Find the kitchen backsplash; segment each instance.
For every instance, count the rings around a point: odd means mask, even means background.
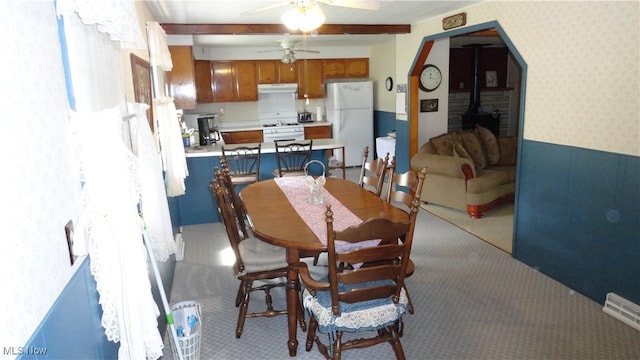
[[[257,102],[229,102],[227,103],[216,103],[198,104],[194,110],[185,111],[185,114],[190,113],[219,113],[218,120],[220,122],[258,121]],[[324,99],[309,99],[309,105],[306,105],[305,100],[296,100],[296,109],[298,112],[307,111],[311,112],[314,120],[316,120],[316,111],[318,105],[324,108],[325,104]]]

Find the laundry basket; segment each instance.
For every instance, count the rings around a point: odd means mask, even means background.
[[[171,309],[174,321],[175,328],[178,336],[179,349],[177,349],[174,341],[169,341],[173,355],[174,360],[179,360],[178,350],[182,352],[182,359],[187,360],[198,360],[200,357],[200,347],[202,328],[202,324],[201,307],[199,303],[190,301],[184,301],[174,305]],[[168,326],[167,331],[172,331]]]

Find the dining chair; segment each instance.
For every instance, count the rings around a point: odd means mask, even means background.
[[[360,175],[358,184],[372,192],[378,196],[380,196],[382,192],[387,168],[389,160],[389,153],[386,154],[385,158],[379,158],[368,162],[369,147],[366,146],[363,151],[363,156]]]
[[[418,205],[412,206],[408,222],[394,222],[386,218],[371,218],[357,225],[338,231],[334,230],[331,205],[327,205],[325,216],[327,228],[328,278],[316,279],[310,275],[307,265],[303,263],[296,265],[300,279],[305,288],[303,295],[303,303],[310,316],[305,349],[310,352],[315,342],[324,358],[340,359],[343,350],[372,346],[384,342],[391,343],[397,359],[405,359],[400,339],[401,335],[402,317],[407,311],[408,300],[404,288],[404,281],[412,244]],[[351,269],[340,271],[339,263],[362,264],[376,264],[369,266],[355,266]],[[369,332],[356,339],[343,340],[344,332],[352,333]],[[330,344],[324,344],[316,334],[317,331],[329,334]],[[336,241],[348,243],[350,250],[338,252]],[[380,239],[379,245],[362,245],[361,242]]]
[[[233,182],[225,161],[222,158],[220,161],[222,169],[214,168],[215,177],[220,184],[224,186],[230,197],[230,199],[233,205],[233,211],[236,216],[235,220],[237,220],[238,227],[241,234],[242,239],[247,239],[250,235],[248,223],[250,224],[246,214],[244,204],[237,191]]]
[[[275,144],[277,163],[277,169],[274,169],[273,173],[274,177],[305,175],[305,166],[311,159],[312,153],[313,139],[308,142],[286,142],[276,141]]]
[[[230,175],[234,185],[243,185],[259,181],[260,173],[261,147],[261,143],[256,146],[242,146],[230,148],[222,146],[222,153],[220,161],[226,161],[226,166]]]
[[[386,201],[396,205],[401,205],[407,212],[411,207],[416,193],[421,191],[422,185],[419,180],[419,173],[424,172],[425,176],[428,169],[424,168],[419,172],[411,169],[403,173],[395,173],[396,166],[395,157],[387,169],[389,182],[386,193],[384,197]],[[420,189],[417,188],[420,184]]]
[[[286,261],[286,249],[271,245],[252,236],[245,239],[241,238],[235,213],[233,209],[234,205],[229,192],[223,183],[223,177],[212,180],[210,187],[216,199],[231,247],[235,256],[234,271],[236,277],[240,282],[235,302],[236,307],[240,307],[235,334],[237,338],[241,338],[246,318],[261,317],[270,317],[287,314],[287,309],[279,310],[274,308],[271,293],[272,288],[286,288],[288,265]],[[263,291],[265,295],[266,311],[247,312],[251,295],[255,291]],[[298,317],[301,328],[306,331],[306,325],[301,306],[297,306],[299,310]]]
[[[415,200],[420,205],[420,196],[427,171],[427,168],[422,168],[419,172],[411,169],[403,173],[399,174],[395,173],[395,157],[387,170],[389,174],[389,182],[385,199],[388,202],[408,212],[410,211]],[[404,277],[410,277],[415,271],[415,263],[410,258],[407,268],[407,272]],[[414,314],[414,310],[413,303],[405,283],[405,289],[408,300],[408,310],[410,314]]]

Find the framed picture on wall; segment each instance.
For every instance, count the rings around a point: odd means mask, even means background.
[[[437,112],[438,110],[438,99],[422,99],[424,100],[420,100],[420,112]]]
[[[492,87],[497,87],[497,71],[486,71],[485,74],[486,82],[486,86],[487,88]]]
[[[130,56],[132,71],[135,101],[139,103],[144,103],[149,105],[147,112],[147,116],[152,133],[154,130],[154,126],[152,106],[152,96],[151,79],[150,66],[148,62],[131,53]]]

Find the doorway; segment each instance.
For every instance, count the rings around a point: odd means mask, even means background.
[[[418,136],[419,132],[420,94],[418,85],[420,72],[434,46],[435,41],[449,38],[450,43],[449,47],[451,52],[452,43],[458,46],[474,43],[481,44],[488,40],[481,37],[489,33],[493,38],[498,37],[503,46],[508,52],[507,57],[508,65],[512,70],[505,74],[505,79],[511,77],[508,87],[506,81],[500,83],[504,89],[489,89],[511,91],[512,104],[518,105],[505,107],[505,111],[509,113],[506,120],[505,126],[501,126],[500,136],[510,135],[517,136],[518,149],[516,175],[516,183],[520,173],[520,166],[522,155],[522,132],[524,120],[524,104],[527,66],[523,59],[500,25],[496,21],[487,23],[475,25],[425,37],[417,52],[409,72],[408,96],[409,120],[409,150],[410,158],[415,155],[422,144]],[[461,129],[460,113],[451,113],[447,122],[448,131],[456,131]],[[516,185],[513,211],[512,229],[516,228],[517,220],[517,206],[518,198]],[[484,88],[493,87],[486,83],[486,74],[482,72],[480,81],[485,84]],[[471,106],[471,100],[467,97],[465,105]],[[470,96],[464,91],[457,91],[465,96]],[[462,85],[460,90],[465,90],[466,86]],[[511,242],[513,242],[513,230],[512,231]],[[461,112],[467,109],[457,110]]]

